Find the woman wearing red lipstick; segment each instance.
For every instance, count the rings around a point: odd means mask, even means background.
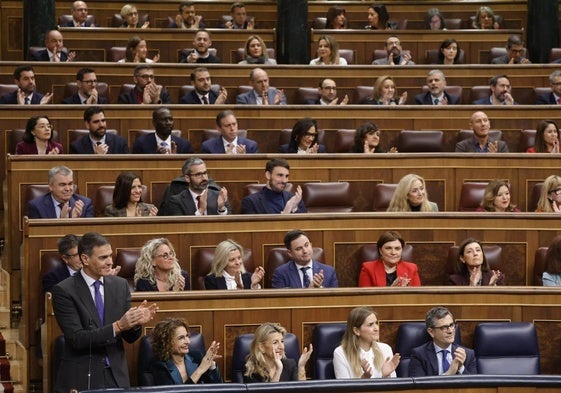
[[[495,212],[520,212],[520,209],[511,203],[511,197],[509,184],[505,181],[501,180],[491,180],[485,188],[483,199],[480,206],[476,211]]]
[[[462,242],[459,248],[459,258],[455,267],[455,274],[449,275],[449,285],[468,286],[501,286],[505,285],[505,275],[498,270],[492,270],[489,265],[486,259],[481,242],[472,238],[468,238]]]

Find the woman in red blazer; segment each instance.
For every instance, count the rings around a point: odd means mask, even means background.
[[[389,231],[382,234],[377,242],[377,246],[379,255],[379,259],[375,261],[363,262],[359,278],[359,287],[384,286],[421,286],[417,265],[411,262],[402,261],[402,252],[405,242],[399,233],[395,231]]]

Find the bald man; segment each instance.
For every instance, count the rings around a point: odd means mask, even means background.
[[[473,130],[473,136],[457,143],[454,151],[459,152],[494,153],[508,153],[509,151],[506,142],[499,140],[490,140],[489,133],[491,125],[487,115],[481,111],[477,111],[471,115],[469,123],[470,128]]]

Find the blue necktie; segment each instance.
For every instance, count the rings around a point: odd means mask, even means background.
[[[299,269],[302,271],[303,275],[303,288],[308,288],[310,285],[310,280],[308,275],[307,274],[307,270],[311,268],[309,267],[303,267]]]
[[[449,351],[447,350],[441,350],[442,358],[442,372],[444,373],[449,370],[450,365],[449,361],[448,363],[447,355]]]
[[[104,306],[103,299],[101,295],[100,288],[101,282],[98,280],[93,283],[94,287],[94,291],[95,303],[96,307],[101,323],[101,325],[104,325]]]

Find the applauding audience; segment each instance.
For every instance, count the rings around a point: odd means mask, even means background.
[[[53,126],[46,115],[31,116],[27,122],[25,131],[21,141],[16,145],[15,154],[17,155],[30,154],[37,154],[41,155],[46,154],[50,155],[63,153],[63,148],[61,144],[53,140],[54,133]]]
[[[456,263],[455,268],[455,274],[450,275],[449,280],[452,285],[487,286],[505,285],[505,275],[498,270],[491,270],[488,262],[483,251],[483,247],[480,241],[472,238],[468,238],[462,242],[459,248],[459,259]]]

